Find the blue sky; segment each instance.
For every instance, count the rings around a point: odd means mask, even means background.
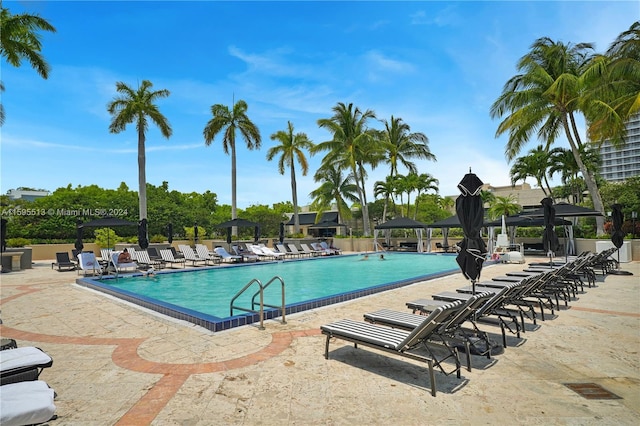
[[[504,148],[507,139],[494,137],[498,122],[489,117],[489,110],[508,79],[516,74],[515,64],[539,36],[570,43],[591,42],[603,53],[615,37],[640,18],[640,1],[490,2],[446,2],[424,1],[394,2],[156,2],[60,1],[2,1],[12,13],[37,13],[55,26],[58,32],[43,34],[43,53],[52,68],[49,80],[42,80],[27,63],[17,69],[2,62],[1,77],[6,89],[2,96],[7,121],[1,129],[1,193],[20,186],[54,190],[60,187],[96,184],[113,190],[123,182],[137,191],[137,136],[134,124],[121,134],[109,134],[110,117],[105,106],[115,95],[115,83],[120,80],[134,87],[144,79],[152,81],[154,89],[169,89],[171,96],[157,103],[174,130],[168,141],[152,126],[147,135],[147,182],[158,185],[167,180],[169,188],[184,192],[216,192],[220,204],[231,204],[230,157],[224,154],[220,136],[207,148],[201,135],[215,103],[229,105],[241,98],[249,104],[248,115],[261,130],[262,150],[250,151],[238,143],[238,208],[291,200],[290,176],[277,173],[277,161],[267,162],[266,151],[274,144],[269,135],[286,128],[288,121],[318,144],[331,136],[315,124],[319,118],[329,118],[337,102],[351,103],[363,110],[372,109],[381,120],[400,116],[414,131],[426,134],[438,162],[417,161],[419,173],[428,173],[440,180],[440,195],[457,195],[456,185],[470,167],[485,182],[497,186],[510,184]],[[317,187],[312,177],[322,156],[310,157],[310,175],[298,177],[298,198],[301,205],[311,202],[308,193]],[[383,165],[369,173],[368,193],[376,180],[383,180],[389,170]],[[532,140],[526,151],[538,144]]]

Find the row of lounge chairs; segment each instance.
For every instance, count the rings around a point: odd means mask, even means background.
[[[607,272],[615,267],[615,261],[610,260],[615,248],[598,254],[584,253],[564,263],[533,263],[521,271],[510,273],[476,284],[475,288],[466,285],[457,289],[433,294],[431,299],[421,299],[405,302],[411,313],[385,309],[363,314],[364,322],[346,319],[320,326],[321,331],[326,337],[324,356],[329,359],[329,344],[334,338],[353,343],[356,348],[360,345],[427,363],[432,396],[436,396],[436,381],[433,369],[437,368],[445,375],[455,374],[460,379],[460,368],[459,351],[466,352],[466,367],[469,372],[472,368],[471,354],[489,358],[502,352],[507,346],[507,330],[519,339],[526,330],[525,321],[532,322],[528,329],[535,330],[538,326],[538,319],[544,321],[552,317],[562,306],[566,307],[586,287],[595,286],[597,270]],[[489,333],[480,328],[480,324],[496,325],[500,328],[502,340],[501,345],[493,340]],[[453,366],[448,370],[442,363],[447,360],[453,360]]]
[[[52,366],[53,360],[47,353],[36,347],[18,347],[14,340],[10,339],[3,339],[2,351],[0,349],[0,422],[3,426],[26,425],[40,424],[56,418],[55,414],[56,408],[54,403],[55,391],[49,387],[45,381],[39,379],[40,374],[44,369]],[[5,344],[5,340],[11,343]]]

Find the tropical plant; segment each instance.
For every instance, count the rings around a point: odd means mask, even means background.
[[[605,55],[596,56],[585,73],[584,80],[587,86],[586,92],[582,100],[582,105],[586,112],[590,140],[598,143],[608,139],[616,147],[623,146],[626,134],[626,124],[629,119],[640,111],[640,21],[635,21],[628,30],[621,33],[611,45]]]
[[[496,132],[496,137],[506,133],[510,134],[505,151],[508,160],[515,158],[525,145],[534,135],[545,143],[547,149],[564,133],[589,190],[595,209],[602,212],[604,208],[594,175],[587,168],[580,157],[579,148],[583,145],[576,122],[576,114],[582,111],[580,103],[585,87],[583,76],[593,57],[591,44],[585,43],[575,45],[555,42],[546,37],[535,40],[530,51],[519,60],[517,67],[521,73],[511,78],[505,85],[501,94],[491,107],[490,113],[493,118],[501,118],[507,115],[500,123]],[[603,218],[597,218],[597,233],[603,232]]]
[[[511,195],[507,196],[508,197],[496,196],[490,205],[488,211],[490,218],[495,219],[501,217],[502,215],[507,216],[511,215],[516,214],[521,211],[521,206],[517,204]]]
[[[413,219],[416,220],[418,211],[418,206],[421,199],[421,195],[432,189],[437,195],[439,189],[438,185],[440,181],[427,173],[423,173],[418,176],[416,188],[417,194],[415,200],[415,207]]]
[[[550,177],[557,173],[560,173],[562,183],[570,188],[571,195],[574,203],[582,202],[582,192],[584,184],[584,180],[579,175],[580,171],[574,156],[570,150],[565,148],[558,147],[549,151],[549,159],[548,172]],[[580,149],[580,154],[586,167],[591,171],[595,173],[598,169],[601,161],[599,153],[589,145],[583,145]],[[554,189],[554,196],[556,192]]]
[[[374,184],[374,197],[382,197],[384,201],[384,204],[382,216],[382,221],[386,221],[387,217],[388,203],[390,199],[393,200],[393,195],[395,191],[395,178],[389,175],[385,179],[385,181],[376,181]]]
[[[319,187],[311,192],[310,195],[313,199],[312,204],[313,208],[318,212],[317,219],[321,218],[321,213],[329,209],[332,203],[335,202],[338,212],[338,222],[351,218],[351,210],[346,201],[356,202],[358,200],[357,193],[357,186],[354,181],[353,175],[349,174],[345,177],[340,169],[335,164],[325,164],[316,171],[314,177],[314,181],[320,183]]]
[[[395,177],[398,173],[398,164],[403,165],[410,173],[418,173],[417,166],[410,159],[420,159],[436,161],[436,157],[431,152],[428,145],[429,141],[425,134],[418,132],[411,133],[409,125],[400,118],[392,115],[389,121],[383,120],[385,127],[383,131],[377,132],[377,136],[382,143],[385,161],[390,167],[390,175]]]
[[[296,234],[300,233],[300,226],[298,210],[297,187],[295,171],[295,159],[300,164],[302,175],[306,176],[308,172],[308,163],[303,150],[310,150],[314,145],[305,133],[298,133],[294,134],[294,125],[289,121],[287,129],[276,132],[271,135],[271,139],[280,142],[280,144],[270,148],[267,153],[267,160],[271,161],[275,156],[280,155],[278,163],[278,170],[280,174],[285,174],[285,165],[290,171],[293,208],[294,230]]]
[[[42,78],[47,79],[50,71],[50,66],[41,54],[42,47],[41,40],[41,36],[38,31],[56,32],[56,30],[50,23],[40,16],[26,13],[14,15],[0,4],[0,56],[4,58],[6,62],[15,67],[20,67],[23,60],[27,60],[36,71]],[[4,106],[0,103],[0,126],[4,124],[5,116]],[[0,81],[0,92],[4,91],[4,85]]]
[[[528,155],[517,158],[509,171],[512,185],[515,185],[519,180],[526,181],[527,177],[532,177],[536,180],[537,186],[541,188],[546,197],[551,193],[551,188],[547,178],[547,169],[549,166],[549,154],[542,145],[538,145],[536,148],[529,151]]]
[[[247,114],[248,105],[245,101],[239,100],[233,106],[231,111],[227,106],[220,104],[214,104],[211,108],[211,112],[213,116],[206,125],[203,132],[206,146],[210,146],[218,133],[224,132],[222,143],[224,151],[227,155],[231,154],[231,192],[232,200],[231,219],[237,219],[237,185],[236,176],[237,172],[236,159],[236,132],[239,132],[246,145],[249,150],[260,149],[261,145],[261,136],[258,128],[249,118]],[[237,237],[237,227],[233,227],[233,235]]]
[[[364,183],[365,177],[364,165],[380,161],[380,151],[375,149],[374,131],[367,127],[367,120],[376,118],[374,112],[369,110],[363,112],[352,104],[338,103],[333,109],[334,115],[330,118],[321,119],[317,121],[319,127],[328,130],[332,135],[332,139],[316,145],[312,151],[312,154],[324,151],[328,152],[323,159],[321,167],[334,165],[340,170],[349,170],[362,210],[365,236],[371,235]]]
[[[147,219],[146,170],[146,154],[145,150],[146,134],[150,120],[157,126],[164,137],[169,139],[172,134],[172,129],[167,119],[159,110],[155,102],[160,98],[168,97],[171,93],[165,89],[151,91],[153,84],[147,80],[143,80],[139,87],[135,90],[123,82],[116,82],[116,90],[118,94],[107,106],[107,110],[112,116],[109,132],[116,134],[125,130],[127,125],[135,122],[136,129],[138,134],[138,171],[139,203],[139,220]]]

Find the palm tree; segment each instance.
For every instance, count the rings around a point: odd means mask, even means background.
[[[551,178],[555,173],[560,173],[562,183],[570,186],[574,203],[580,202],[582,195],[583,181],[579,176],[579,168],[571,151],[564,148],[559,147],[552,149],[549,153],[549,167],[548,171]],[[586,145],[582,145],[580,152],[585,164],[592,172],[596,172],[600,165],[601,161],[599,153],[594,149]]]
[[[395,178],[392,176],[387,176],[384,181],[376,181],[374,185],[374,196],[384,198],[384,204],[382,220],[385,221],[387,220],[387,216],[388,204],[389,199],[393,199],[393,195],[395,191]]]
[[[369,110],[363,112],[352,104],[339,103],[332,109],[334,114],[331,118],[321,119],[317,121],[319,127],[326,129],[333,135],[332,140],[326,141],[319,144],[312,150],[312,154],[323,151],[329,152],[323,159],[323,165],[335,165],[340,169],[349,171],[353,178],[362,210],[365,236],[370,236],[370,225],[364,185],[365,174],[363,165],[380,160],[379,154],[371,144],[374,140],[373,131],[367,127],[367,120],[376,118],[374,112]]]
[[[584,43],[575,45],[554,42],[548,38],[540,38],[533,43],[531,51],[521,58],[516,68],[522,73],[511,78],[505,85],[502,93],[492,106],[490,111],[493,118],[506,116],[496,130],[496,137],[508,132],[509,136],[505,152],[508,160],[514,159],[528,141],[534,136],[545,142],[547,150],[561,134],[565,135],[589,190],[596,211],[604,212],[604,208],[601,196],[594,175],[588,170],[580,157],[579,148],[583,145],[578,130],[575,116],[581,109],[580,101],[585,89],[583,77],[585,71],[592,61],[592,45]],[[602,217],[597,217],[597,234],[604,233]]]
[[[529,151],[528,155],[517,158],[510,170],[511,183],[514,185],[520,180],[525,181],[527,177],[531,177],[535,178],[538,186],[542,189],[546,197],[552,192],[547,178],[547,169],[549,166],[549,154],[540,144],[536,148]]]
[[[159,128],[161,133],[168,140],[172,134],[172,129],[167,119],[159,110],[155,103],[157,99],[169,97],[170,93],[167,89],[151,91],[152,83],[144,79],[136,90],[122,82],[116,82],[116,91],[119,95],[114,98],[107,106],[108,112],[113,116],[109,129],[110,133],[116,134],[125,130],[127,125],[135,122],[138,138],[138,172],[140,220],[147,219],[146,174],[146,158],[145,149],[146,133],[149,119]]]
[[[321,213],[329,208],[335,200],[338,212],[338,222],[351,218],[351,210],[345,201],[358,202],[357,194],[358,190],[352,174],[343,177],[342,171],[334,164],[329,164],[324,165],[318,169],[314,176],[314,181],[320,183],[319,187],[311,192],[310,195],[313,199],[312,203],[318,213],[318,219]]]
[[[287,130],[282,130],[272,134],[270,139],[279,141],[281,144],[270,148],[267,153],[267,160],[270,161],[277,155],[281,155],[278,162],[278,170],[280,174],[285,174],[285,165],[290,169],[292,197],[294,212],[294,228],[297,235],[300,231],[300,226],[298,210],[297,190],[294,159],[297,160],[300,165],[303,177],[308,174],[308,163],[303,151],[311,149],[314,145],[305,133],[298,133],[294,134],[294,125],[289,120]]]
[[[218,133],[224,131],[223,141],[223,149],[226,154],[231,154],[232,213],[232,219],[237,219],[236,190],[236,131],[239,131],[249,150],[258,149],[261,147],[261,137],[258,127],[251,121],[247,115],[247,111],[248,107],[246,101],[240,100],[233,105],[232,111],[227,106],[220,104],[216,104],[211,107],[211,112],[213,116],[206,125],[203,132],[206,147],[210,145]],[[232,234],[237,237],[237,227],[233,227]]]
[[[616,147],[623,144],[626,133],[626,122],[634,115],[640,112],[640,21],[635,21],[628,30],[620,34],[608,49],[606,55],[596,56],[585,73],[584,79],[587,86],[583,104],[585,109],[588,122],[588,133],[592,141],[599,142],[609,139]]]
[[[521,209],[521,205],[517,204],[511,195],[506,197],[496,196],[492,202],[488,210],[489,216],[494,219],[503,216],[501,215],[508,216],[518,213]]]
[[[436,157],[431,152],[428,145],[429,142],[427,136],[422,133],[411,133],[409,125],[403,122],[402,118],[397,118],[392,115],[389,121],[383,120],[385,127],[384,131],[378,132],[378,136],[382,142],[385,153],[386,163],[390,164],[390,175],[394,176],[398,174],[398,163],[402,164],[410,172],[417,173],[417,167],[410,159],[415,158],[436,161]]]
[[[31,65],[42,78],[47,79],[50,71],[50,66],[45,60],[41,53],[42,48],[41,37],[38,31],[43,31],[56,32],[56,29],[44,19],[37,15],[25,14],[12,15],[7,8],[0,7],[0,55],[10,64],[16,67],[20,67],[23,59],[28,61]],[[0,102],[0,125],[4,124],[5,115],[4,108]],[[0,91],[4,91],[4,86],[0,81]]]
[[[438,183],[439,185],[439,180],[427,173],[423,173],[418,176],[416,188],[417,193],[416,198],[415,209],[413,219],[416,220],[418,209],[419,200],[422,193],[427,191],[432,190],[437,194],[439,190]]]

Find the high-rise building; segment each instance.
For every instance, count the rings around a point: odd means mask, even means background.
[[[619,182],[634,176],[640,176],[640,114],[631,117],[626,126],[627,134],[625,141],[625,145],[617,150],[609,141],[604,142],[600,148],[600,153],[602,161],[600,174],[606,181]]]

